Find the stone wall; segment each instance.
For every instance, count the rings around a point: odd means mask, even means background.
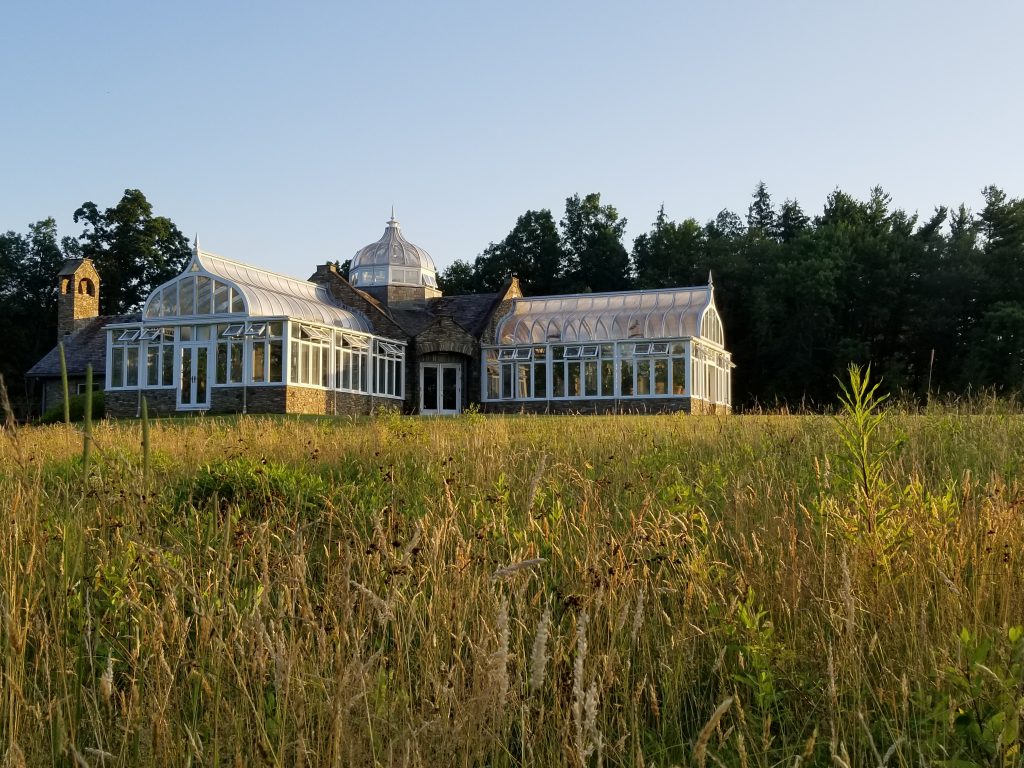
[[[40,415],[53,408],[63,403],[63,386],[61,380],[57,379],[47,379],[43,381],[42,386]],[[69,394],[72,398],[78,394],[79,385],[84,389],[85,376],[68,376],[68,383]],[[94,376],[93,386],[102,392],[104,385],[104,376]]]
[[[105,404],[107,416],[113,418],[136,418],[140,412],[140,390],[116,390],[105,392]],[[147,403],[147,410],[150,416],[162,416],[171,415],[176,412],[177,389],[171,388],[141,390],[141,396],[145,396]]]
[[[441,291],[425,286],[411,286],[391,284],[386,285],[366,286],[359,289],[370,295],[386,306],[400,308],[424,308],[427,300],[441,296]]]
[[[400,407],[400,401],[390,398],[289,385],[283,386],[249,387],[246,393],[249,413],[281,413],[343,415],[365,415],[380,407]],[[684,397],[651,399],[615,399],[487,402],[482,404],[482,410],[489,413],[576,414],[649,414],[680,412],[725,415],[732,411],[728,406],[711,404],[702,400]],[[139,393],[135,390],[118,390],[105,392],[107,416],[118,418],[136,418],[139,411]],[[162,416],[189,412],[176,410],[176,389],[143,389],[150,415]],[[218,387],[212,389],[210,413],[240,413],[242,409],[242,387]],[[455,362],[460,359],[454,355],[431,354],[429,358],[437,362]],[[462,357],[464,376],[468,361]]]
[[[287,413],[339,415],[365,415],[371,413],[375,407],[402,407],[402,402],[391,398],[375,397],[371,395],[319,389],[291,385],[287,387],[286,399]]]
[[[59,274],[58,294],[58,339],[62,339],[80,328],[89,320],[99,315],[99,275],[91,259],[85,258],[78,262],[72,261],[67,262]]]
[[[286,413],[340,415],[358,415],[371,413],[376,406],[401,406],[400,401],[363,394],[342,392],[289,385],[241,388],[243,387],[215,387],[211,389],[211,403],[207,413],[242,413],[244,394],[246,410],[249,414],[269,413],[279,414]],[[105,392],[107,415],[116,418],[136,418],[139,413],[139,390],[117,390]],[[149,412],[154,417],[195,412],[187,410],[177,411],[177,390],[172,388],[142,390]]]
[[[732,410],[722,405],[715,406],[702,400],[692,400],[688,397],[674,398],[642,399],[578,399],[570,400],[493,402],[481,403],[483,412],[513,414],[521,413],[536,414],[652,414],[681,412],[699,414],[726,414]]]
[[[691,412],[695,414],[708,415],[724,415],[731,414],[732,410],[731,406],[720,404],[714,404],[701,399],[694,399]]]
[[[388,315],[386,311],[376,299],[355,288],[347,281],[331,266],[320,266],[310,280],[326,286],[334,298],[344,306],[356,310],[364,315],[377,335],[403,341],[407,340],[408,336],[396,322]]]

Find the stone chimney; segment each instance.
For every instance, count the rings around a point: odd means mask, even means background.
[[[318,284],[331,284],[335,276],[340,276],[335,265],[331,263],[322,265],[318,265],[315,272],[308,280]]]
[[[75,332],[89,320],[99,315],[99,274],[90,258],[67,260],[58,274],[58,341]]]

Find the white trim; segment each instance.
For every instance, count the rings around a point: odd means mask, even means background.
[[[461,363],[422,362],[419,365],[419,411],[421,415],[435,415],[439,416],[456,415],[462,412],[465,400],[463,391],[462,372],[463,367]],[[443,409],[444,394],[443,385],[443,370],[454,370],[456,374],[456,409]],[[425,372],[426,368],[435,368],[437,373],[437,402],[438,408],[426,408],[424,400],[425,390],[424,386]]]
[[[691,362],[695,341],[692,336],[652,339],[623,339],[584,345],[553,341],[545,343],[506,345],[481,345],[481,401],[486,402],[538,403],[547,401],[610,400],[630,401],[667,400],[695,397]],[[502,368],[518,364],[531,364],[531,388],[537,384],[535,368],[542,367],[545,386],[545,393],[535,393],[534,397],[520,397],[514,382],[519,381],[513,369],[513,397],[499,397],[507,372]],[[556,365],[580,365],[580,386],[584,391],[577,394],[554,395]],[[642,363],[649,366],[648,383],[651,392],[626,394],[622,390],[623,366],[626,362],[632,364],[632,389],[637,390],[637,366]],[[519,360],[509,353],[518,347],[535,349],[544,348],[544,359]],[[597,357],[562,356],[556,359],[553,352],[556,347],[583,352],[585,347],[596,347]],[[597,394],[586,394],[586,364],[597,366]],[[654,392],[658,386],[657,373],[659,362],[666,367],[665,392]],[[499,396],[491,391],[491,366],[497,366]],[[712,347],[709,353],[730,360],[729,352]],[[605,375],[612,376],[612,393],[605,394]],[[612,346],[612,353],[600,357],[601,347]],[[635,349],[629,345],[640,345],[640,352],[623,352],[624,349]],[[722,387],[728,392],[731,382],[728,377]],[[682,381],[677,375],[680,361]],[[567,389],[564,376],[562,382],[563,392]],[[681,386],[683,392],[674,391]],[[604,370],[611,364],[611,371]]]

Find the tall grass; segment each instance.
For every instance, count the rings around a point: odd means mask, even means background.
[[[830,417],[482,417],[431,421],[388,416],[365,420],[232,419],[148,420],[144,459],[137,423],[95,423],[90,471],[85,473],[64,425],[23,429],[0,440],[0,757],[12,765],[740,765],[1015,764],[1020,754],[1018,701],[1022,683],[1022,580],[1024,419],[1004,413],[970,416],[951,411],[882,415],[864,436],[880,405],[852,394],[844,416]]]

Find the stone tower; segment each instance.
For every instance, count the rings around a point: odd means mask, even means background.
[[[75,332],[87,321],[99,315],[99,276],[91,259],[86,258],[67,260],[58,274],[58,341]]]

